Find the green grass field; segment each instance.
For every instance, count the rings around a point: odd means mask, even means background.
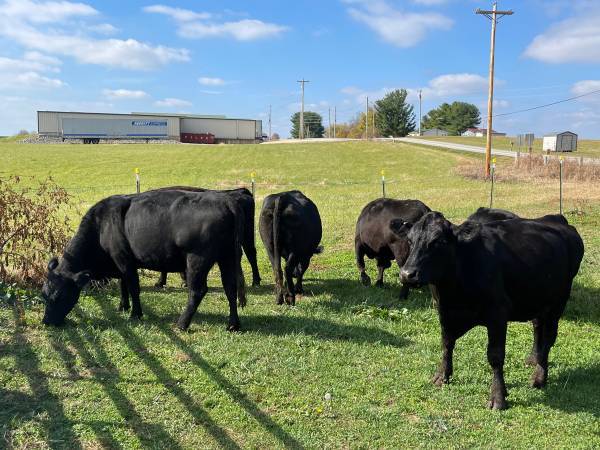
[[[3,304],[0,308],[0,448],[334,448],[465,447],[592,448],[600,446],[600,193],[599,185],[570,183],[565,186],[565,212],[584,238],[587,252],[552,353],[548,388],[540,392],[529,387],[530,370],[523,362],[532,342],[530,324],[510,324],[505,368],[510,410],[495,413],[485,409],[492,375],[486,360],[486,330],[474,329],[457,343],[453,384],[440,389],[429,383],[440,357],[438,318],[427,289],[412,292],[408,301],[398,302],[397,267],[387,271],[385,289],[360,286],[353,253],[354,222],[365,203],[381,195],[379,170],[386,169],[388,196],[420,199],[458,223],[489,199],[489,183],[461,178],[454,173],[457,164],[478,157],[405,144],[351,142],[330,144],[210,146],[176,145],[29,145],[0,141],[0,175],[51,176],[73,193],[83,209],[106,195],[134,191],[133,168],[141,169],[142,189],[178,184],[218,187],[248,185],[250,171],[257,171],[257,207],[268,193],[299,188],[317,203],[323,219],[325,253],[314,258],[305,283],[306,294],[293,308],[274,305],[273,279],[261,241],[257,241],[263,286],[249,289],[249,306],[241,311],[242,333],[226,333],[227,305],[215,269],[211,275],[210,290],[186,334],[172,327],[187,298],[175,274],[170,275],[168,288],[159,292],[152,287],[156,273],[145,273],[141,298],[145,316],[141,322],[130,322],[127,316],[116,312],[119,288],[84,294],[64,328],[45,328],[40,322],[44,309],[39,305]],[[495,205],[526,216],[537,216],[558,210],[558,187],[555,181],[533,183],[509,182],[496,184]],[[499,161],[499,170],[510,170],[510,162]],[[375,262],[368,262],[368,271],[375,276]]]
[[[483,137],[444,136],[446,137],[423,137],[423,139],[435,140],[475,146],[485,147],[487,138]],[[572,153],[573,156],[579,156],[600,157],[600,140],[578,140],[578,150]],[[507,150],[511,150],[518,151],[516,137],[493,137],[493,148]],[[542,138],[534,139],[533,151],[536,153],[542,153]],[[523,152],[528,151],[524,147],[520,150]],[[511,141],[514,145],[511,149]]]

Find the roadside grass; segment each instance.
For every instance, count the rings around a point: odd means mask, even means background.
[[[515,447],[591,448],[600,446],[600,358],[598,354],[600,338],[600,185],[570,180],[565,186],[565,211],[570,222],[577,226],[586,243],[586,254],[551,357],[549,386],[541,392],[528,387],[531,370],[522,363],[532,343],[530,324],[510,324],[505,371],[511,409],[497,414],[485,409],[491,376],[486,359],[486,330],[474,329],[456,344],[454,382],[440,390],[429,383],[439,360],[439,326],[428,289],[414,290],[407,301],[398,301],[397,267],[387,271],[385,289],[361,287],[353,260],[354,223],[363,205],[381,194],[380,169],[386,170],[388,196],[420,199],[457,223],[489,201],[489,184],[456,175],[457,165],[480,157],[404,144],[358,142],[267,146],[119,145],[29,145],[0,142],[0,175],[50,176],[74,194],[83,210],[105,195],[135,191],[133,168],[141,168],[142,189],[179,184],[218,187],[249,185],[249,172],[257,172],[257,208],[268,193],[299,188],[317,203],[323,219],[325,253],[314,258],[307,274],[304,296],[294,308],[275,306],[271,271],[260,239],[257,243],[263,286],[249,289],[249,306],[241,311],[242,333],[226,333],[227,307],[216,269],[210,275],[210,290],[186,334],[172,327],[188,296],[173,273],[166,290],[152,289],[157,273],[146,272],[142,275],[144,319],[136,323],[116,311],[119,287],[113,283],[106,291],[87,291],[62,329],[41,326],[42,305],[2,301],[0,308],[0,447],[28,448],[284,448]],[[507,181],[496,184],[495,205],[531,217],[558,211],[558,185],[553,179],[530,182]],[[512,162],[499,159],[499,170],[510,170]],[[370,274],[375,274],[374,262],[367,263]]]
[[[422,137],[422,139],[434,140],[482,147],[486,145],[486,137],[452,136],[448,136],[430,137]],[[578,150],[574,152],[564,153],[573,156],[579,156],[600,157],[600,140],[586,140],[582,139],[578,141]],[[493,148],[505,150],[518,150],[516,137],[505,136],[493,137]],[[542,139],[538,138],[534,140],[533,153],[542,153]],[[527,152],[526,148],[522,147],[520,152]],[[511,142],[515,143],[511,149]]]

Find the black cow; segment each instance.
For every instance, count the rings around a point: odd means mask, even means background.
[[[290,191],[270,195],[265,198],[259,220],[259,229],[262,240],[265,246],[274,272],[277,304],[284,304],[283,279],[281,264],[282,257],[286,260],[285,269],[285,278],[286,284],[285,299],[288,304],[295,305],[295,294],[303,294],[302,279],[313,255],[319,253],[323,250],[319,245],[322,235],[322,223],[317,207],[312,201],[299,191]],[[295,286],[293,280],[294,276],[297,280]]]
[[[409,248],[406,238],[393,233],[390,227],[390,222],[396,218],[408,224],[416,222],[425,214],[432,210],[419,200],[400,200],[381,198],[368,203],[363,209],[357,221],[355,236],[355,252],[357,265],[360,273],[361,282],[366,286],[371,285],[371,280],[365,270],[365,255],[371,259],[376,259],[378,270],[377,286],[383,287],[384,269],[391,267],[391,261],[395,260],[401,268],[409,255]],[[403,285],[400,295],[401,298],[407,298],[409,289],[408,285]]]
[[[466,219],[469,221],[474,221],[482,223],[486,223],[500,220],[515,219],[520,218],[519,216],[509,211],[500,209],[489,208],[483,207],[479,207],[476,212],[471,215]]]
[[[180,191],[160,191],[133,195],[111,196],[97,203],[84,216],[77,232],[68,245],[60,262],[55,257],[48,264],[48,278],[43,287],[43,297],[47,300],[43,323],[60,325],[77,302],[82,288],[92,279],[119,278],[121,282],[121,297],[120,310],[130,310],[129,295],[132,299],[131,318],[141,318],[142,312],[139,297],[140,290],[137,268],[144,268],[158,271],[175,272],[186,271],[189,288],[188,306],[179,319],[178,325],[182,330],[187,328],[199,304],[207,291],[207,275],[215,263],[219,265],[222,282],[230,307],[229,330],[239,330],[236,296],[240,296],[240,307],[245,305],[244,281],[241,266],[241,242],[244,235],[244,216],[239,204],[226,194],[217,192],[196,193]]]
[[[252,286],[259,286],[261,280],[257,263],[257,256],[255,244],[255,229],[254,225],[255,211],[255,205],[254,198],[249,190],[245,188],[239,188],[230,190],[216,191],[225,193],[231,196],[239,203],[244,213],[244,236],[242,240],[242,247],[250,265],[252,270],[253,279]],[[173,186],[156,189],[151,191],[179,190],[191,192],[205,192],[210,190],[203,188],[185,186]],[[155,285],[157,287],[165,287],[167,279],[167,272],[162,272],[158,280]],[[181,273],[182,280],[186,285],[186,277],[185,273]]]
[[[467,221],[459,226],[451,225],[440,212],[431,212],[422,217],[408,232],[411,252],[401,272],[403,282],[413,285],[429,284],[437,301],[441,330],[443,353],[440,366],[432,382],[436,384],[448,383],[453,371],[452,354],[456,340],[476,325],[488,327],[488,360],[494,372],[488,407],[495,409],[507,408],[506,398],[507,394],[503,372],[507,322],[532,320],[534,325],[534,354],[536,366],[532,379],[532,387],[541,388],[547,383],[548,354],[556,339],[559,321],[569,297],[573,279],[577,274],[584,252],[583,243],[575,228],[569,225],[563,216],[554,215],[532,220],[519,218],[485,223]],[[405,225],[396,220],[392,225],[394,231],[402,235],[407,234]]]

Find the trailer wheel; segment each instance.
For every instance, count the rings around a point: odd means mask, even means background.
[[[93,138],[93,144],[98,144],[100,143],[100,139],[99,138],[95,138],[94,140]]]

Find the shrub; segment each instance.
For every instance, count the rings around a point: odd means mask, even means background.
[[[0,178],[0,283],[15,283],[21,286],[32,287],[40,287],[46,274],[47,262],[50,255],[62,253],[73,231],[69,225],[68,212],[73,207],[70,195],[50,178],[42,181],[34,180],[34,187],[24,187],[20,177],[14,176],[7,178]]]

